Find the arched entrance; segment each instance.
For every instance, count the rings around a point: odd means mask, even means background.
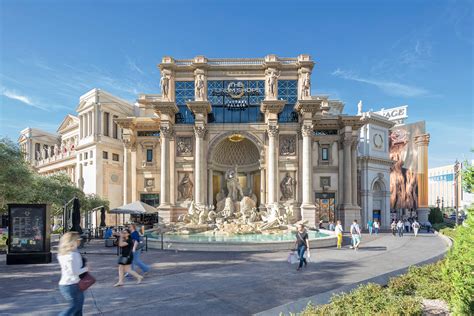
[[[379,179],[373,183],[372,194],[373,201],[372,202],[372,212],[371,216],[374,221],[377,219],[380,224],[383,221],[381,220],[385,221],[387,220],[381,216],[385,213],[384,206],[385,208],[384,198],[385,194],[384,193],[385,190],[383,182]],[[369,216],[370,218],[370,213]]]
[[[262,145],[257,137],[247,132],[230,132],[217,136],[211,143],[209,147],[208,158],[208,170],[209,168],[208,189],[209,195],[208,200],[210,204],[217,205],[217,203],[229,195],[229,185],[226,177],[231,173],[235,173],[241,188],[238,192],[230,192],[234,199],[241,200],[243,196],[247,196],[251,198],[256,202],[257,206],[261,204],[261,173],[260,168],[261,154],[260,149]]]

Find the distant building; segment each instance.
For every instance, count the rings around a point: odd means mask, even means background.
[[[437,206],[447,208],[455,208],[455,203],[456,187],[455,179],[454,164],[443,166],[429,169],[428,173],[429,181],[429,206]],[[474,203],[474,194],[469,193],[462,190],[462,175],[460,172],[458,182],[458,193],[459,209],[465,209]],[[474,164],[474,161],[470,162]]]

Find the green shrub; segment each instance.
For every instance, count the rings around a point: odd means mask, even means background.
[[[421,302],[419,298],[407,296],[398,296],[393,294],[388,290],[377,284],[370,283],[365,285],[361,286],[347,294],[334,295],[329,304],[317,306],[310,305],[299,315],[303,316],[318,315],[324,316],[329,315],[417,315],[421,315]]]
[[[431,210],[428,219],[429,220],[431,224],[442,223],[444,222],[443,214],[439,208],[431,208]]]
[[[437,223],[432,225],[433,229],[437,231],[439,231],[445,228],[454,228],[454,223],[448,222],[445,222],[441,223]]]
[[[442,270],[443,276],[443,280],[447,283],[451,284],[452,291],[448,302],[452,310],[455,315],[474,315],[474,272],[474,211],[470,208],[468,218],[463,225],[456,227],[454,234],[454,242],[453,246],[448,253],[446,257],[445,264]]]
[[[398,277],[391,278],[388,284],[388,290],[395,295],[404,295],[422,297],[428,299],[441,299],[446,301],[450,298],[451,284],[444,282],[443,277],[442,269],[444,265],[444,260],[435,263],[423,266],[414,266],[410,267],[408,273]]]

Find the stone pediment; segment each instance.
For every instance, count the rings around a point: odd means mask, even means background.
[[[70,115],[67,115],[57,130],[57,132],[61,134],[74,128],[77,128],[79,125],[79,119],[75,116],[68,114]]]

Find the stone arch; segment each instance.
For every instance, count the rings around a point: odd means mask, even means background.
[[[216,148],[222,141],[235,134],[240,134],[246,139],[253,143],[259,152],[259,159],[264,159],[264,145],[262,141],[255,135],[249,132],[241,131],[231,131],[220,134],[211,141],[208,148],[207,159],[208,163],[212,163],[216,149]]]

